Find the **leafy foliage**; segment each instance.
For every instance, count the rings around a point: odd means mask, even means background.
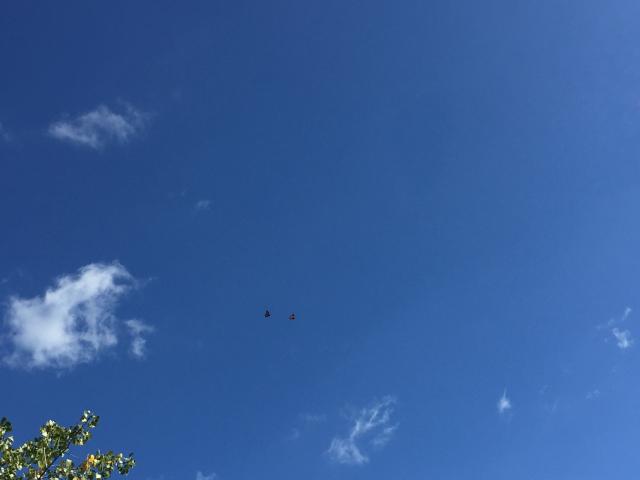
[[[70,427],[64,427],[51,420],[45,423],[40,430],[40,436],[13,449],[14,438],[10,435],[13,425],[5,418],[0,419],[0,480],[97,480],[109,478],[115,469],[122,475],[126,475],[135,464],[132,454],[125,456],[121,453],[117,454],[111,451],[105,453],[97,452],[87,455],[85,459],[78,464],[69,458],[65,458],[72,446],[82,446],[91,439],[91,430],[97,426],[100,417],[86,410],[77,424]]]

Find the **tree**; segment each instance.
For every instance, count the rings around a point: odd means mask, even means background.
[[[91,437],[91,430],[97,426],[100,417],[86,410],[77,424],[69,427],[64,427],[51,420],[45,423],[40,430],[40,436],[13,449],[14,438],[8,434],[12,431],[12,424],[5,418],[0,419],[0,480],[97,480],[109,478],[114,470],[125,476],[136,463],[131,453],[127,456],[109,451],[105,454],[98,451],[88,455],[78,464],[69,458],[65,458],[72,446],[83,446]]]

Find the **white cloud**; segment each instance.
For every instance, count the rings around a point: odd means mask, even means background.
[[[133,355],[139,358],[143,358],[146,353],[146,345],[147,341],[143,334],[154,332],[154,328],[140,320],[134,319],[125,321],[125,325],[128,327],[132,340],[130,350]]]
[[[11,297],[4,320],[8,331],[7,337],[10,350],[4,357],[4,361],[11,366],[22,368],[68,368],[94,360],[99,353],[118,344],[114,311],[120,299],[136,282],[122,265],[116,262],[111,264],[94,263],[81,268],[76,274],[61,276],[43,295],[30,298]]]
[[[195,209],[198,211],[202,211],[209,210],[211,207],[212,202],[211,201],[206,199],[203,199],[198,201],[195,205]]]
[[[218,477],[215,473],[207,474],[209,475],[204,474],[200,471],[197,471],[196,476],[196,480],[213,480],[217,478]]]
[[[123,144],[127,142],[143,128],[147,116],[130,105],[125,104],[123,113],[115,113],[106,106],[101,105],[92,111],[85,113],[74,118],[60,120],[51,124],[48,129],[48,133],[54,138],[78,145],[85,146],[95,149],[99,149],[111,142]]]
[[[634,342],[634,341],[629,330],[621,330],[617,328],[612,328],[612,335],[616,338],[618,347],[623,350],[630,348]]]
[[[506,389],[505,389],[502,395],[499,399],[497,403],[497,405],[498,413],[502,415],[503,414],[507,413],[508,411],[512,409],[512,405],[511,400],[507,397],[506,393]]]
[[[347,437],[334,437],[327,452],[334,461],[342,464],[361,465],[369,462],[369,458],[360,445],[368,439],[370,444],[377,448],[381,448],[389,442],[398,425],[391,425],[391,416],[396,402],[393,397],[388,396],[379,401],[375,401],[371,406],[361,409],[352,420],[353,424]]]
[[[615,339],[619,349],[624,350],[628,349],[635,343],[630,330],[622,328],[622,324],[627,320],[632,312],[631,307],[626,307],[622,315],[617,318],[612,318],[602,324],[597,326],[597,330],[608,330]],[[606,337],[604,341],[608,342],[611,337]]]

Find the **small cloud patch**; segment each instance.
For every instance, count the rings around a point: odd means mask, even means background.
[[[391,419],[396,401],[393,397],[388,396],[379,401],[375,401],[368,407],[361,409],[352,419],[352,424],[349,433],[346,437],[334,437],[327,452],[331,459],[341,464],[354,465],[362,465],[368,463],[370,459],[365,450],[367,444],[378,449],[383,447],[390,441],[398,426],[391,423]]]
[[[148,116],[126,103],[122,112],[115,112],[104,105],[100,105],[95,109],[73,118],[65,118],[51,124],[48,129],[48,133],[51,137],[65,142],[98,150],[111,143],[125,144],[141,131]]]
[[[205,474],[200,471],[197,471],[195,480],[214,480],[219,477],[215,473]]]
[[[154,328],[140,320],[132,319],[125,322],[126,325],[132,338],[130,350],[133,355],[138,358],[145,358],[147,348],[146,345],[147,341],[145,335],[154,331]]]
[[[621,330],[617,328],[612,328],[612,335],[616,338],[618,349],[625,350],[629,348],[633,345],[634,341],[629,330]]]
[[[600,397],[601,393],[599,389],[595,389],[588,392],[587,393],[585,397],[588,400],[594,400]]]
[[[503,415],[509,412],[513,408],[512,405],[510,398],[508,398],[506,393],[506,389],[505,389],[502,395],[499,399],[497,403],[497,408],[499,415]]]
[[[194,207],[196,211],[205,211],[210,209],[212,204],[211,200],[203,199],[198,201],[197,201]]]

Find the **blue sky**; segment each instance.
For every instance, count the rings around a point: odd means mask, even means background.
[[[70,424],[88,407],[103,416],[95,446],[135,452],[139,463],[130,477],[141,480],[334,479],[570,479],[635,478],[640,467],[639,351],[640,325],[640,57],[637,1],[302,2],[298,1],[21,3],[4,4],[0,17],[0,303],[0,414],[12,419],[19,438],[29,438],[48,417]]]

